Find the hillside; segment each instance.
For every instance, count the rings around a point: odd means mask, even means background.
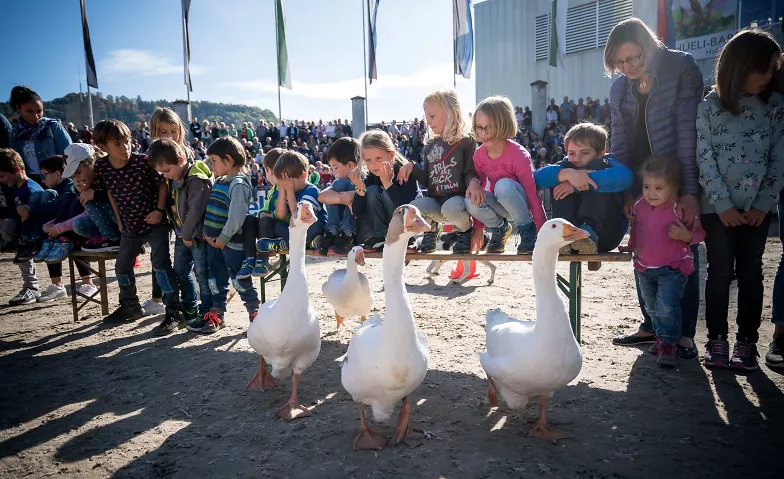
[[[119,119],[132,127],[136,121],[148,121],[152,113],[156,107],[172,107],[172,102],[165,100],[149,101],[143,100],[137,96],[135,100],[124,96],[114,97],[110,95],[104,96],[97,92],[93,97],[94,122],[109,118]],[[275,121],[275,115],[269,110],[251,106],[201,101],[193,101],[191,105],[192,115],[197,117],[200,121],[217,119],[228,124],[252,121],[256,124],[260,120]],[[88,110],[86,93],[82,95],[83,102],[80,102],[80,93],[70,93],[63,97],[44,102],[46,116],[60,119],[66,122],[74,122],[78,127],[87,122]],[[0,112],[10,119],[17,116],[8,103],[2,102],[0,106]]]

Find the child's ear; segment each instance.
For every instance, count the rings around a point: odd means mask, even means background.
[[[350,161],[346,164],[350,167],[348,168],[353,170],[357,166],[356,162],[352,161]]]
[[[602,150],[598,153],[598,157],[600,158],[604,158],[602,157],[606,156],[606,148]]]
[[[179,166],[183,166],[187,161],[184,157],[178,157],[178,164]]]

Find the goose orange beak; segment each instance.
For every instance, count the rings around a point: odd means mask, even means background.
[[[563,229],[563,236],[564,240],[572,242],[589,237],[589,233],[586,231],[568,224],[564,224]]]

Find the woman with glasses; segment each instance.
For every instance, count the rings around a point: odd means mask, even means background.
[[[610,108],[612,139],[611,153],[634,172],[638,172],[644,161],[651,155],[675,156],[680,164],[682,181],[676,211],[682,223],[689,229],[699,225],[700,210],[698,197],[699,189],[696,150],[697,135],[696,126],[697,109],[703,93],[703,80],[701,72],[691,54],[669,49],[663,45],[654,32],[639,19],[631,18],[616,25],[610,33],[604,52],[604,65],[608,75],[620,74],[610,88]],[[699,268],[696,244],[692,249],[695,260],[695,272],[688,279],[681,304],[683,317],[682,335],[677,342],[676,352],[680,359],[696,359],[697,353],[694,340],[699,301]],[[655,336],[651,319],[641,307],[644,320],[636,333],[613,338],[613,344],[628,346],[655,342]],[[642,187],[639,175],[635,175],[634,185],[627,193],[624,211],[630,222],[634,222],[632,199],[641,194]]]

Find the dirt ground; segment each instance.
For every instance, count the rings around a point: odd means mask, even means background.
[[[781,436],[784,425],[784,378],[768,369],[745,376],[726,371],[710,372],[696,362],[680,362],[676,370],[661,370],[642,348],[613,347],[612,336],[635,330],[640,318],[630,264],[604,264],[599,272],[584,271],[582,348],[584,359],[581,375],[567,388],[557,392],[548,412],[552,424],[573,434],[574,438],[554,445],[526,436],[539,411],[534,405],[521,412],[488,409],[486,381],[477,356],[484,348],[485,311],[497,307],[521,318],[535,314],[530,263],[500,264],[495,285],[485,285],[487,270],[479,265],[483,278],[461,286],[448,285],[444,273],[433,281],[424,278],[425,262],[411,262],[405,273],[418,325],[429,339],[430,369],[423,384],[412,394],[413,430],[406,442],[375,452],[354,452],[351,445],[359,424],[357,407],[340,385],[340,361],[357,321],[352,319],[339,331],[320,291],[322,282],[342,261],[308,258],[310,302],[320,314],[323,343],[319,358],[301,380],[300,401],[314,407],[313,416],[290,423],[276,418],[274,411],[289,396],[289,379],[267,393],[242,392],[259,364],[245,337],[247,318],[238,297],[230,305],[226,328],[211,337],[185,332],[158,339],[150,331],[163,318],[151,317],[109,330],[101,326],[99,306],[89,306],[86,320],[73,324],[69,301],[0,308],[0,409],[0,476],[9,478],[62,476],[75,477],[405,477],[440,478],[552,477],[621,478],[672,477],[774,477],[774,470],[781,471]],[[771,287],[782,245],[772,239],[764,257],[766,294],[760,349],[763,355],[770,337]],[[19,290],[19,275],[8,254],[0,258],[0,303],[4,304]],[[364,270],[370,279],[377,305],[384,307],[379,260],[369,260]],[[150,295],[149,257],[138,274],[142,301]],[[117,305],[117,286],[110,270],[110,309]],[[697,343],[705,342],[704,322],[701,317]],[[391,436],[394,425],[381,425],[380,431]],[[276,297],[279,284],[267,288]]]

